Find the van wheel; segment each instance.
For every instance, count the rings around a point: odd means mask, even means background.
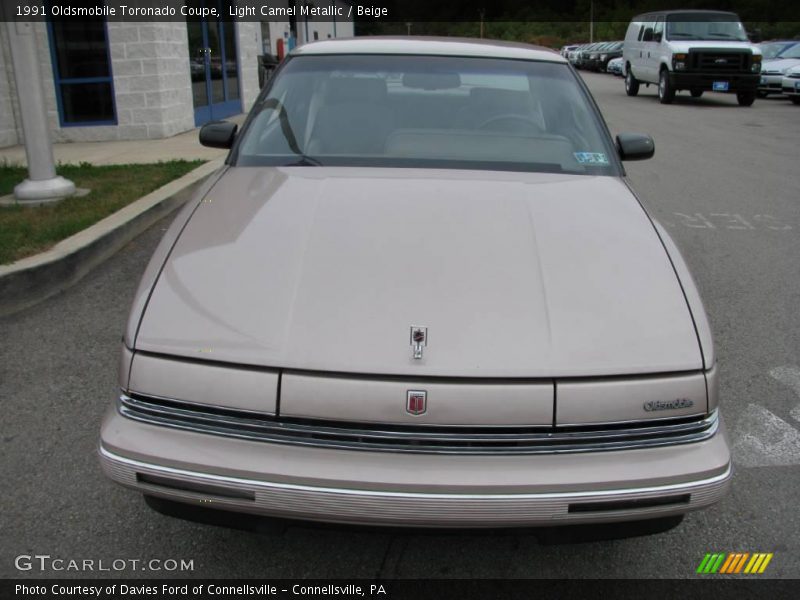
[[[640,85],[637,79],[633,76],[632,71],[629,66],[626,71],[625,82],[625,89],[627,95],[632,97],[638,94]]]
[[[698,98],[702,96],[703,92],[703,90],[691,90],[690,93],[691,93],[691,97],[696,98]]]
[[[669,72],[664,68],[660,73],[658,91],[658,97],[661,104],[670,104],[674,99],[675,95],[675,91],[669,80]]]
[[[753,92],[737,92],[737,99],[739,106],[751,106],[754,102],[756,98],[756,94]]]

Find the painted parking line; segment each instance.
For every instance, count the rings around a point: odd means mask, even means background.
[[[690,213],[673,212],[670,221],[660,221],[663,225],[671,227],[679,226],[693,229],[755,231],[786,231],[793,230],[793,226],[780,217],[764,214],[749,215],[745,216],[737,213]]]
[[[745,431],[739,435],[734,434],[733,452],[735,464],[746,467],[779,466],[787,466],[800,464],[800,432],[791,425],[764,407],[754,404],[749,404],[740,418],[741,428]]]
[[[780,366],[769,371],[770,376],[781,383],[792,389],[800,401],[800,367],[792,366]],[[800,422],[800,402],[799,402],[790,410],[790,414],[793,419]]]

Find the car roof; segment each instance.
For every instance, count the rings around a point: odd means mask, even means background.
[[[731,18],[732,21],[739,21],[739,17],[736,13],[728,11],[694,9],[685,9],[683,10],[673,10],[655,11],[641,14],[632,18],[632,22],[636,22],[661,16],[667,16],[677,14],[685,14],[689,15],[698,14],[713,14]]]
[[[355,54],[393,54],[482,57],[520,59],[561,63],[567,62],[558,52],[548,48],[519,43],[471,38],[443,38],[416,36],[408,37],[371,36],[351,38],[343,38],[311,42],[298,47],[291,54],[296,55]]]

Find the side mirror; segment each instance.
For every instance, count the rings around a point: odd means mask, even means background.
[[[655,42],[659,43],[661,42],[663,37],[663,33],[661,32],[657,32],[653,34],[653,38]]]
[[[649,135],[636,133],[621,133],[616,137],[617,147],[621,160],[625,161],[650,159],[654,154],[654,141]]]
[[[199,140],[202,145],[207,147],[229,149],[232,147],[236,132],[238,128],[237,124],[224,121],[215,121],[203,125],[199,133]]]
[[[760,29],[754,29],[754,30],[749,36],[750,41],[757,44],[762,42],[762,34]]]
[[[653,41],[653,28],[651,27],[647,27],[644,32],[643,34],[642,41],[646,42],[650,42]]]

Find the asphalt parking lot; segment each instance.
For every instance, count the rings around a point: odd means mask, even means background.
[[[185,573],[126,570],[115,575],[157,576],[301,578],[482,577],[500,578],[561,577],[674,578],[691,577],[706,552],[774,552],[774,557],[764,577],[800,578],[800,520],[796,503],[800,493],[800,176],[796,147],[800,131],[800,108],[783,99],[757,100],[753,108],[739,108],[734,97],[708,94],[697,100],[682,92],[669,107],[658,104],[653,86],[634,98],[625,97],[622,80],[609,75],[583,74],[613,131],[649,132],[657,142],[653,160],[627,164],[630,179],[650,211],[670,231],[692,269],[711,318],[721,373],[721,401],[734,448],[736,469],[732,493],[715,508],[690,515],[675,529],[653,536],[608,541],[547,543],[535,532],[414,532],[317,528],[298,523],[277,534],[243,532],[169,519],[148,509],[140,497],[109,482],[101,474],[95,453],[100,419],[115,391],[117,351],[129,304],[140,275],[167,223],[159,223],[72,289],[24,312],[0,320],[0,399],[2,403],[3,511],[0,562],[0,577],[107,576],[107,572],[18,571],[14,557],[39,553],[69,560],[160,559],[193,560],[194,570]]]

